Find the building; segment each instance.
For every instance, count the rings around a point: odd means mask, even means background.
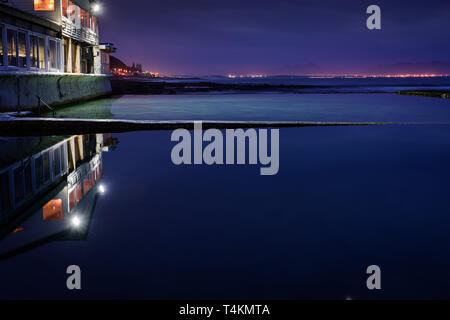
[[[0,86],[4,87],[5,91],[0,90],[0,109],[33,109],[37,103],[37,99],[32,96],[38,96],[49,105],[56,105],[75,101],[86,97],[91,98],[97,95],[103,95],[110,89],[109,80],[102,78],[83,78],[83,86],[93,86],[92,92],[77,92],[78,88],[73,87],[72,81],[79,81],[79,78],[60,77],[70,75],[87,75],[92,76],[109,74],[109,53],[114,52],[115,48],[110,43],[104,44],[99,44],[99,27],[97,14],[101,5],[94,0],[0,0],[0,76]],[[55,96],[40,87],[38,82],[44,78],[33,78],[32,75],[49,75],[42,84],[51,89],[63,89]],[[13,82],[19,78],[24,78],[17,84]],[[64,90],[71,94],[65,97]],[[22,88],[14,89],[15,85]]]

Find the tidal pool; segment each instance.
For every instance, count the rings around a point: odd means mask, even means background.
[[[225,299],[376,298],[450,298],[449,286],[450,198],[450,127],[443,125],[398,125],[388,126],[321,127],[280,129],[280,165],[278,175],[260,176],[258,165],[173,165],[170,155],[174,142],[170,141],[171,131],[137,132],[117,134],[0,139],[1,160],[0,259],[0,298],[60,298],[69,299],[112,298],[189,299]],[[82,269],[82,291],[69,291],[66,287],[66,267],[77,264]],[[366,267],[373,264],[381,266],[382,291],[369,291],[366,287]],[[442,101],[424,98],[431,108],[444,109]]]

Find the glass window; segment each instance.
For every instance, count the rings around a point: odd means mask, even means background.
[[[69,4],[69,1],[67,0],[62,0],[62,13],[64,17],[68,17],[68,12],[67,12]]]
[[[54,0],[34,0],[34,10],[37,11],[54,11]]]
[[[71,211],[75,205],[76,199],[75,190],[76,190],[75,188],[73,189],[69,192],[69,211]]]
[[[19,60],[18,58],[19,63],[19,67],[24,68],[28,67],[27,66],[26,60],[27,60],[26,40],[26,35],[24,32],[20,32],[19,30],[18,37],[18,54]]]
[[[17,66],[17,30],[7,29],[7,43],[8,61],[8,65],[11,66]]]
[[[43,219],[44,221],[53,220],[62,220],[63,215],[62,208],[62,199],[53,199],[43,206]]]
[[[1,25],[0,28],[0,66],[3,66],[3,29]]]
[[[27,163],[24,169],[24,173],[25,189],[25,196],[29,195],[32,191],[32,180],[31,167],[30,163]]]
[[[61,166],[61,170],[65,172],[67,168],[64,155],[64,146],[63,144],[60,148],[61,152],[60,150]]]
[[[54,150],[53,164],[54,172],[54,176],[58,176],[60,174],[61,170],[61,152],[60,148],[58,148]]]
[[[49,48],[48,53],[50,68],[53,69],[60,69],[60,42],[55,40],[49,40]]]
[[[38,50],[39,68],[42,69],[46,69],[45,60],[45,39],[43,38],[38,38]]]
[[[35,172],[36,184],[36,188],[40,188],[42,186],[43,182],[43,173],[42,168],[43,170],[42,160],[42,156],[39,156],[39,157],[35,159]]]
[[[50,163],[49,154],[50,153],[46,152],[42,155],[43,159],[43,179],[44,183],[47,183],[50,179]]]
[[[37,36],[33,35],[30,35],[30,67],[38,68],[38,40]]]
[[[9,176],[9,172],[7,171],[5,172],[0,174],[0,212],[3,213],[9,210],[11,206],[10,205],[10,193]]]
[[[14,170],[14,179],[15,203],[17,204],[21,202],[23,200],[24,196],[24,186],[23,181],[24,183],[23,176],[23,167],[19,167]]]

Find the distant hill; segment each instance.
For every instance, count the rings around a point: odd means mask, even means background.
[[[116,68],[117,69],[131,70],[131,68],[129,67],[123,62],[119,59],[113,56],[110,56],[110,69],[112,70]]]

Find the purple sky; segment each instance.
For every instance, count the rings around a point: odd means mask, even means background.
[[[346,0],[225,0],[103,0],[100,21],[101,41],[113,42],[118,50],[115,55],[126,63],[142,63],[144,69],[169,74],[213,75],[218,74],[270,73],[274,74],[301,73],[311,69],[323,73],[366,73],[370,70],[389,69],[389,65],[406,62],[421,63],[435,61],[450,61],[450,0],[411,1],[403,0],[376,1]],[[382,30],[368,30],[366,26],[366,8],[372,4],[380,5],[382,13]]]

